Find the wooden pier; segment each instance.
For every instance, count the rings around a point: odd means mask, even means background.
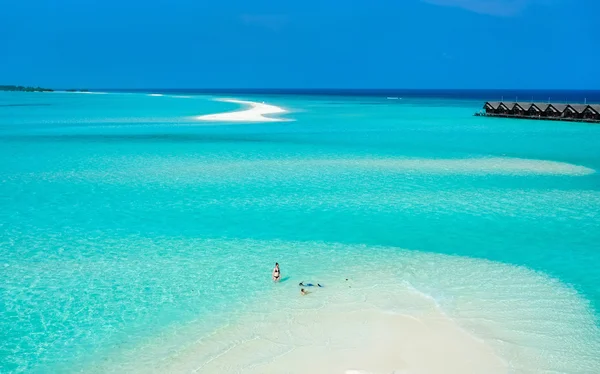
[[[548,103],[506,102],[501,101],[499,102],[486,102],[482,111],[475,113],[475,116],[481,116],[511,118],[541,120],[568,121],[577,122],[600,123],[600,105],[594,104],[570,104]]]

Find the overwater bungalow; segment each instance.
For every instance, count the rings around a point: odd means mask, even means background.
[[[486,116],[508,117],[519,118],[540,119],[573,121],[594,122],[600,122],[600,104],[570,104],[548,103],[535,102],[531,103],[523,102],[501,102],[485,102],[483,109],[486,111],[477,113],[475,115]]]
[[[484,108],[486,111],[486,113],[495,113],[500,103],[501,102],[486,102],[484,106]]]
[[[578,118],[579,114],[578,110],[571,105],[566,105],[565,109],[562,114],[562,117],[567,118]]]
[[[583,115],[582,118],[587,119],[600,119],[600,105],[588,105],[586,109],[583,111]]]
[[[566,104],[548,104],[548,105],[544,113],[546,115],[544,116],[555,118],[560,118],[565,110],[567,106]]]
[[[507,114],[510,112],[510,108],[505,103],[501,102],[500,102],[496,110],[499,114]]]
[[[547,104],[539,103],[532,103],[528,105],[530,106],[529,107],[526,112],[526,115],[531,116],[541,116],[544,112],[547,106]]]
[[[529,108],[530,104],[516,102],[513,104],[512,113],[512,114],[517,115],[525,115],[527,111]]]
[[[566,115],[572,116],[572,118],[583,118],[583,112],[587,109],[588,105],[578,104],[568,104],[566,109],[565,112]]]

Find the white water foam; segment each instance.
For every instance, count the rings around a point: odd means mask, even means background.
[[[78,94],[84,94],[101,95],[105,95],[110,93],[105,92],[95,91],[54,91],[52,92],[59,93]]]

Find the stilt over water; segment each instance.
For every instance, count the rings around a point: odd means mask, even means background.
[[[476,116],[508,117],[514,118],[553,120],[587,122],[600,123],[600,104],[568,104],[548,103],[506,102],[501,101],[499,102],[486,102],[482,111],[475,113]]]

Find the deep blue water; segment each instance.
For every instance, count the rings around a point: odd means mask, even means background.
[[[492,89],[482,90],[460,90],[440,89],[436,90],[404,89],[309,89],[243,89],[239,88],[225,89],[166,89],[142,89],[138,90],[116,89],[97,90],[100,91],[131,92],[160,92],[164,93],[213,94],[263,95],[291,95],[314,96],[328,96],[355,97],[361,98],[368,97],[374,97],[378,98],[385,97],[444,99],[490,101],[510,100],[521,101],[567,103],[600,103],[600,90],[526,90],[516,89],[496,90]]]

